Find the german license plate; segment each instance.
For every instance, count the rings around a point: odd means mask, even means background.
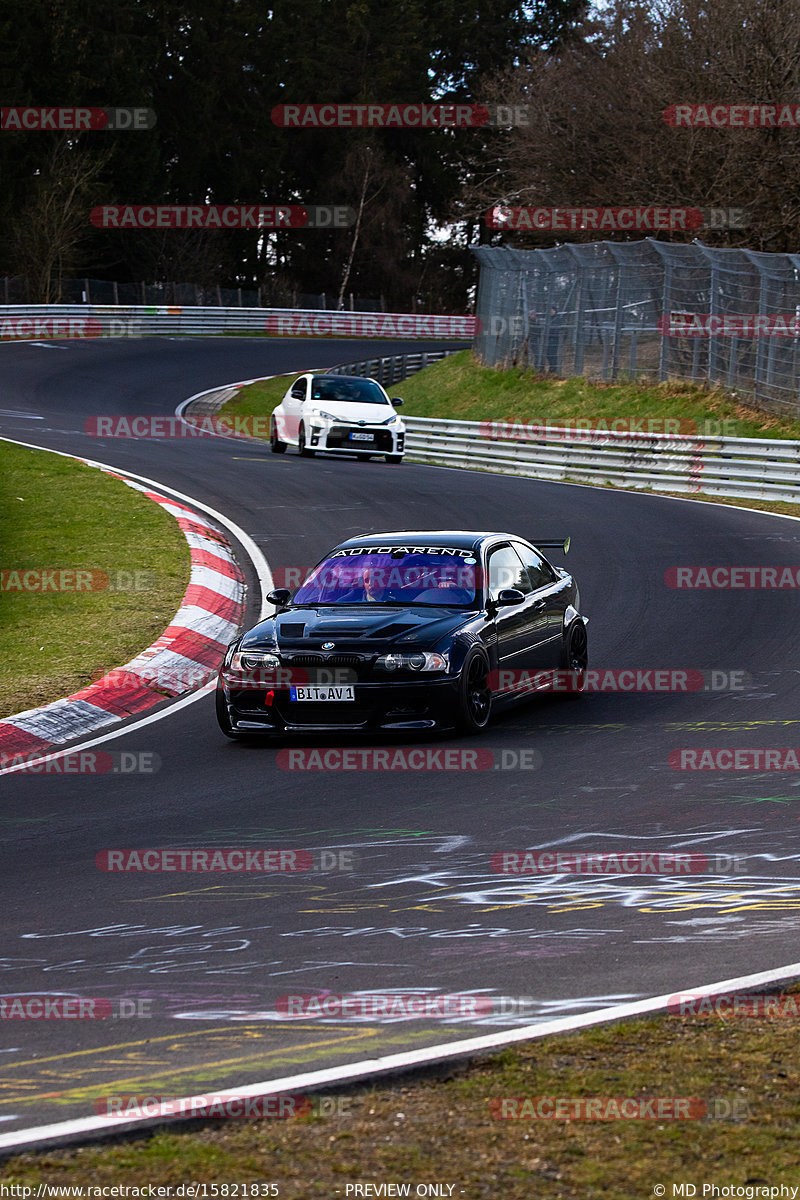
[[[350,436],[351,440],[364,441],[373,441],[373,432],[351,432]]]
[[[314,685],[312,686],[290,686],[290,697],[292,701],[323,702],[355,701],[354,685]]]

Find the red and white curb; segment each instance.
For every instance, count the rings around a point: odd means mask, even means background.
[[[190,581],[176,616],[158,639],[131,661],[69,697],[0,720],[0,764],[4,757],[32,756],[152,708],[163,701],[201,687],[215,676],[227,648],[244,622],[246,586],[228,540],[209,520],[189,507],[105,466],[70,455],[113,476],[157,503],[177,521],[190,548],[191,565]]]

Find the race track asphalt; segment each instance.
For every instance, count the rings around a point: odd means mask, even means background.
[[[229,743],[217,730],[211,695],[130,733],[124,725],[103,748],[156,755],[161,767],[153,774],[0,776],[3,995],[66,994],[111,1000],[115,1016],[99,1020],[5,1020],[0,1057],[2,1132],[104,1110],[105,1096],[205,1092],[421,1047],[697,986],[796,961],[800,841],[797,772],[672,769],[668,755],[679,747],[789,747],[800,743],[800,686],[794,660],[798,601],[794,590],[678,590],[665,585],[665,571],[679,565],[800,565],[800,524],[765,514],[666,498],[417,465],[271,455],[257,446],[220,439],[96,439],[83,433],[86,418],[108,414],[172,414],[181,399],[229,381],[401,352],[402,344],[221,338],[107,340],[0,346],[0,435],[99,460],[155,479],[225,513],[255,539],[273,570],[310,565],[335,543],[356,533],[403,528],[511,529],[530,539],[572,536],[567,564],[579,580],[593,667],[716,671],[720,689],[668,694],[604,692],[569,701],[540,697],[498,718],[483,739],[391,737],[357,745],[491,750],[495,766],[481,771],[424,770],[287,770],[275,747]],[[107,873],[96,868],[95,855],[106,848],[301,848],[329,852],[338,869],[300,874]],[[708,869],[692,873],[502,875],[491,868],[492,854],[529,848],[591,854],[633,850],[706,854]],[[340,996],[364,991],[465,996],[459,1011],[391,1019],[354,1015],[285,1019],[280,998],[304,992]],[[256,585],[246,560],[252,619],[259,611]],[[332,737],[304,743],[335,748]]]

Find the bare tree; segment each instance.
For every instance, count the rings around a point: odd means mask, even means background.
[[[702,236],[732,245],[743,244],[769,250],[795,250],[800,240],[800,206],[796,185],[800,160],[800,128],[677,128],[666,123],[664,111],[674,104],[795,104],[800,93],[800,9],[795,0],[616,0],[606,9],[587,20],[580,35],[555,52],[537,51],[516,71],[492,81],[489,98],[528,106],[529,121],[498,140],[482,180],[470,190],[465,207],[474,217],[495,204],[558,206],[668,205],[745,208],[752,216],[747,231]],[[570,239],[596,240],[598,233],[569,233]],[[542,244],[543,234],[528,236],[532,244]]]
[[[362,143],[359,148],[361,152],[360,157],[364,160],[361,165],[362,179],[355,222],[349,251],[343,272],[336,306],[337,310],[342,310],[344,297],[350,277],[354,257],[358,241],[366,200],[366,196],[372,167],[373,151],[371,145]]]
[[[78,261],[80,251],[91,229],[90,210],[99,180],[111,154],[107,151],[92,152],[75,142],[62,138],[55,142],[42,167],[33,178],[29,198],[11,224],[9,244],[13,272],[27,277],[29,299],[34,302],[50,303],[60,299],[63,281],[71,272]]]
[[[348,247],[341,262],[340,283],[336,307],[341,310],[350,281],[355,277],[361,290],[375,286],[374,279],[387,269],[392,272],[399,287],[408,288],[413,277],[409,270],[408,258],[411,242],[409,225],[411,188],[408,169],[388,159],[376,137],[369,135],[359,139],[345,156],[339,178],[342,196],[352,197],[356,215]]]

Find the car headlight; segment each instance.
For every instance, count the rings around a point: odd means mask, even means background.
[[[423,651],[412,651],[408,652],[396,652],[380,656],[376,662],[376,667],[389,672],[393,672],[399,669],[410,670],[416,672],[427,672],[446,671],[449,666],[449,655],[440,653]]]
[[[390,417],[382,422],[383,425],[387,425],[395,423],[399,420],[398,416],[399,415],[395,414]]]
[[[269,652],[240,650],[233,654],[230,665],[231,670],[249,672],[260,670],[268,672],[277,671],[280,667],[280,659],[276,654]]]
[[[331,414],[323,410],[314,410],[314,416],[333,422],[343,423],[343,418],[334,414]]]

